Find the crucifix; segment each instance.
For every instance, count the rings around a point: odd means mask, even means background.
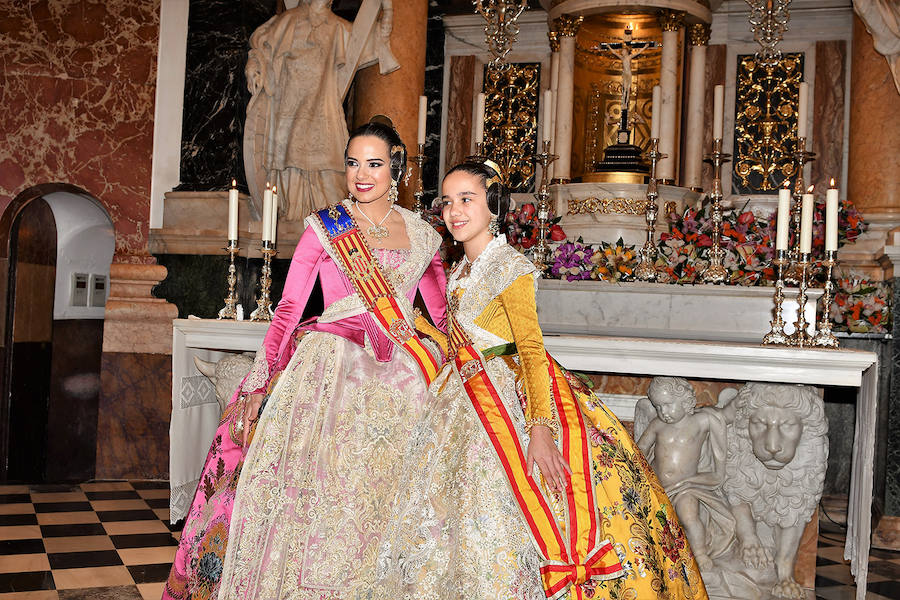
[[[632,61],[647,50],[658,46],[658,42],[650,41],[633,41],[633,28],[630,23],[624,30],[624,38],[622,42],[608,43],[599,43],[597,48],[618,60],[622,62],[623,75],[621,103],[621,117],[618,136],[618,143],[626,145],[629,141],[629,134],[628,115],[630,102],[632,81]]]

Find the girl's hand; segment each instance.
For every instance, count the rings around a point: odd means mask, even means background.
[[[248,396],[245,402],[242,419],[243,421],[242,433],[243,445],[247,445],[250,428],[251,423],[258,419],[260,407],[263,401],[264,395],[260,393],[256,393]]]
[[[529,475],[533,472],[533,467],[536,462],[549,487],[553,490],[561,493],[565,491],[566,485],[566,473],[571,474],[571,469],[559,451],[554,442],[550,427],[543,425],[535,425],[531,430],[529,446],[528,447],[526,468]]]

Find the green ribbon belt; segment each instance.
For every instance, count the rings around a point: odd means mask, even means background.
[[[515,343],[507,343],[488,348],[483,350],[482,353],[485,357],[494,356],[505,356],[518,354],[517,348]]]

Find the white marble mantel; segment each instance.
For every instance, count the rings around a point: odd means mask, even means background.
[[[848,386],[858,388],[846,538],[844,558],[851,561],[851,572],[856,576],[857,600],[865,599],[871,531],[871,510],[873,489],[878,377],[877,355],[871,352],[855,350],[804,349],[761,346],[757,344],[663,339],[607,337],[592,335],[556,335],[544,333],[545,348],[565,367],[574,370],[633,375],[666,376],[803,384],[818,386]]]

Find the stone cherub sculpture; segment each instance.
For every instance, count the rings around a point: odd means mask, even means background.
[[[696,407],[696,395],[690,383],[681,377],[657,377],[652,380],[648,393],[649,399],[641,399],[637,410],[635,434],[639,436],[638,445],[649,461],[672,502],[686,533],[700,568],[703,572],[713,567],[712,559],[726,553],[734,538],[734,521],[721,489],[725,478],[726,444],[726,423],[722,410],[712,407]]]
[[[279,212],[286,221],[300,221],[313,211],[338,202],[345,194],[343,152],[349,137],[342,104],[356,69],[378,63],[382,75],[400,68],[389,47],[393,10],[391,0],[363,0],[355,22],[351,23],[330,12],[331,0],[300,0],[298,5],[273,17],[254,31],[250,39],[251,46],[245,71],[248,87],[252,97],[248,107],[244,135],[244,158],[247,181],[254,202],[261,202],[266,181],[278,186]]]
[[[254,361],[254,353],[243,353],[241,354],[232,354],[223,358],[216,362],[207,361],[195,356],[193,360],[200,373],[207,377],[214,386],[217,400],[222,412],[245,376],[249,373]]]
[[[735,418],[728,428],[728,448],[724,489],[736,521],[736,533],[742,559],[747,566],[763,569],[775,564],[776,582],[770,593],[779,598],[803,598],[803,590],[793,577],[796,555],[805,526],[815,514],[823,489],[828,451],[827,426],[822,399],[813,387],[778,385],[751,382],[742,387],[735,400]],[[763,543],[761,534],[764,529],[772,544]]]

